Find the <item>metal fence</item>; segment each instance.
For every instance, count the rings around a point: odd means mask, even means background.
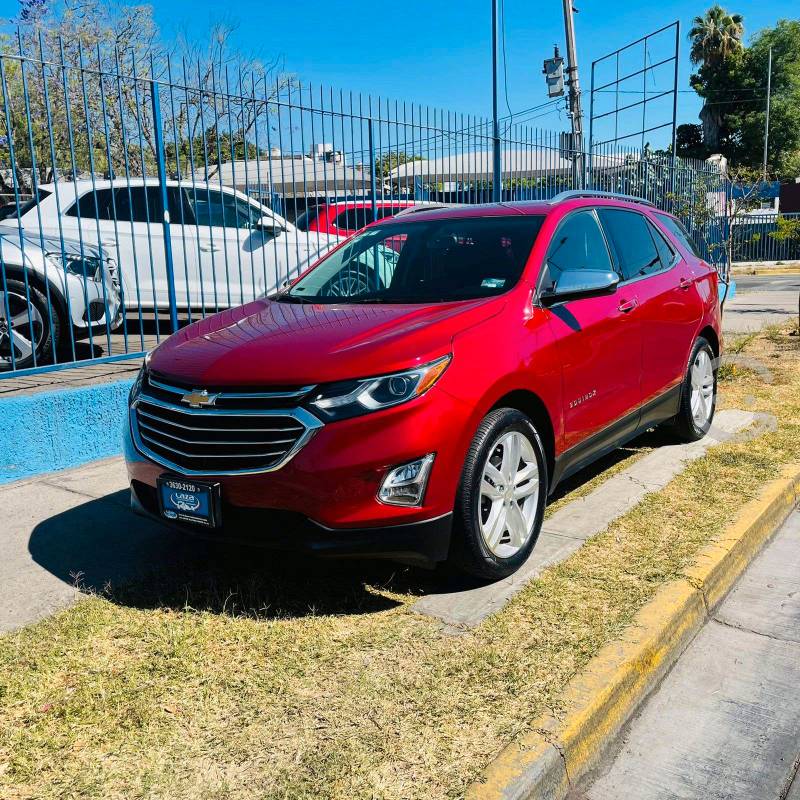
[[[99,47],[90,52],[81,45],[42,31],[18,35],[15,46],[0,52],[0,193],[8,200],[0,209],[0,376],[96,360],[139,356],[176,329],[206,315],[273,292],[355,229],[410,205],[428,202],[479,203],[491,199],[494,141],[489,119],[341,91],[214,63],[172,62],[168,56],[143,62],[128,54]],[[713,165],[673,158],[670,154],[602,145],[590,154],[569,150],[569,138],[506,119],[501,130],[502,197],[506,200],[546,199],[565,189],[588,187],[637,195],[682,215],[702,244],[710,240],[694,216],[697,203],[722,209],[726,197],[721,175]]]
[[[750,213],[738,218],[732,228],[732,247],[734,260],[747,262],[800,260],[800,213],[775,214]],[[797,226],[795,235],[780,235],[779,219]]]

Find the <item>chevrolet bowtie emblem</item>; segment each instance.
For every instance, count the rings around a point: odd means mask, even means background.
[[[193,391],[183,395],[180,401],[194,408],[213,406],[220,394],[209,394],[207,390],[193,390]]]

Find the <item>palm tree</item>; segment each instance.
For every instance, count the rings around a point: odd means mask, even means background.
[[[691,42],[690,58],[693,64],[713,64],[718,63],[736,51],[742,49],[742,38],[744,30],[742,14],[730,14],[719,5],[714,5],[707,10],[704,16],[696,16],[688,35]]]
[[[729,13],[718,4],[709,8],[704,15],[695,17],[688,35],[691,45],[690,56],[692,63],[701,65],[700,74],[706,73],[706,79],[702,82],[707,83],[709,73],[716,73],[731,55],[742,50],[742,38],[744,30],[742,15]],[[724,118],[723,105],[705,103],[699,115],[702,124],[704,144],[713,150],[719,147]],[[700,76],[693,76],[692,83]],[[701,96],[706,96],[699,89]]]

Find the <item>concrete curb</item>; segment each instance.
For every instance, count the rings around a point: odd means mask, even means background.
[[[767,267],[751,267],[747,266],[739,267],[734,266],[730,273],[735,277],[740,276],[757,276],[776,275],[795,274],[800,272],[800,263],[795,266]]]
[[[127,401],[132,379],[78,387],[16,395],[6,398],[0,397],[0,416],[3,426],[0,442],[0,485],[35,475],[76,466],[122,453],[122,426],[127,418]]]
[[[785,467],[781,477],[767,485],[761,496],[745,506],[721,540],[705,547],[691,567],[678,579],[662,587],[653,599],[640,610],[623,639],[605,646],[584,671],[573,679],[566,687],[563,716],[544,715],[531,724],[532,731],[506,747],[467,790],[467,800],[558,800],[599,765],[601,759],[644,700],[666,674],[758,552],[800,499],[800,463]]]

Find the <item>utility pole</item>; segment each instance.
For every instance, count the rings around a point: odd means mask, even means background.
[[[492,0],[492,57],[493,103],[493,165],[492,198],[493,202],[500,202],[502,198],[502,182],[501,159],[498,111],[498,0]]]
[[[565,31],[567,47],[567,82],[569,89],[569,107],[572,126],[572,147],[574,154],[574,162],[575,182],[582,185],[584,177],[583,160],[583,121],[582,116],[574,24],[572,0],[563,0],[563,7]]]
[[[763,163],[763,181],[767,182],[768,141],[769,137],[770,106],[771,98],[771,77],[772,55],[772,47],[769,47],[767,83],[767,95],[766,112],[764,142]]]

